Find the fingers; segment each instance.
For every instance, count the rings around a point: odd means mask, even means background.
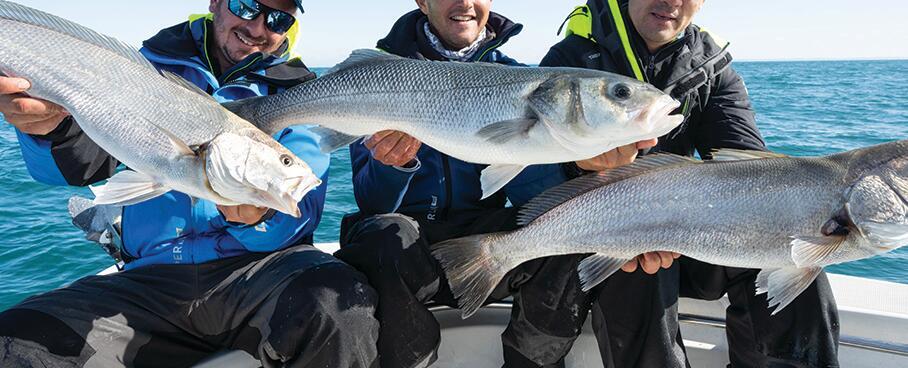
[[[642,255],[643,259],[640,263],[641,268],[648,274],[655,274],[660,269],[661,263],[661,257],[655,252],[650,252]]]
[[[0,111],[8,112],[12,114],[25,115],[42,115],[46,116],[60,113],[65,111],[62,107],[56,104],[43,100],[31,98],[23,95],[12,95],[8,96],[4,96],[3,100],[9,98],[8,104],[4,104],[9,107],[7,108],[0,109]],[[5,101],[0,100],[0,104]]]
[[[673,252],[667,252],[660,251],[645,253],[636,257],[632,260],[623,265],[621,269],[626,272],[635,272],[639,265],[646,274],[654,274],[658,272],[660,268],[667,269],[671,267],[674,260],[680,257],[680,254]]]
[[[45,135],[55,130],[60,124],[69,114],[64,112],[53,115],[45,119],[31,120],[35,117],[31,115],[23,117],[15,115],[11,116],[5,116],[4,118],[22,132],[31,135]]]
[[[621,268],[623,272],[631,273],[635,272],[637,268],[639,260],[642,257],[638,256],[624,264]]]
[[[593,158],[586,160],[577,161],[576,164],[582,169],[589,171],[602,171],[615,168],[632,163],[636,159],[638,152],[637,144],[635,143],[616,148]]]
[[[647,149],[655,147],[658,143],[658,139],[654,138],[653,139],[642,141],[636,143],[636,148],[639,150]]]
[[[369,148],[372,153],[373,158],[386,165],[393,166],[404,166],[411,162],[416,155],[421,145],[420,141],[402,132],[394,131],[382,131],[375,134],[365,142],[366,147]]]
[[[23,93],[30,87],[29,81],[19,78],[0,77],[0,112],[5,120],[24,133],[35,135],[43,135],[52,132],[68,114],[62,106],[47,101],[29,97]]]
[[[387,137],[396,133],[396,131],[390,130],[386,130],[375,133],[371,136],[365,140],[364,144],[369,150],[373,150],[375,146]]]
[[[666,269],[670,268],[674,260],[672,252],[654,252],[659,256],[660,260],[660,264],[661,268]]]
[[[269,208],[250,205],[227,206],[221,205],[217,205],[217,209],[221,212],[225,219],[230,222],[235,222],[250,225],[258,223],[267,212]]]
[[[392,153],[396,153],[395,148],[401,142],[402,136],[396,134],[385,137],[372,148],[371,151],[373,158],[387,165],[394,159],[396,159]]]
[[[27,80],[20,78],[0,77],[0,95],[7,95],[21,93],[25,92],[26,90],[30,88],[30,84]]]

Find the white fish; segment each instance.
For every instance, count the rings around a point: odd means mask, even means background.
[[[525,226],[515,231],[480,235],[451,240],[433,245],[433,253],[443,266],[465,317],[475,312],[506,271],[529,259],[561,254],[593,253],[578,266],[584,290],[589,290],[639,254],[651,251],[673,251],[710,263],[735,267],[762,269],[757,278],[758,293],[767,293],[770,305],[777,313],[809,286],[824,266],[874,256],[908,244],[908,141],[900,141],[824,157],[794,158],[769,153],[728,150],[716,151],[713,161],[701,161],[673,155],[649,155],[626,167],[578,178],[541,194],[521,209],[518,222]]]
[[[94,142],[129,168],[113,176],[105,186],[93,188],[98,204],[133,204],[175,190],[224,205],[251,204],[272,208],[299,217],[298,202],[310,190],[321,182],[306,164],[268,135],[223,108],[212,98],[188,82],[173,74],[162,75],[135,49],[113,38],[102,35],[70,21],[7,1],[0,2],[0,73],[27,79],[33,84],[28,94],[64,106],[73,116],[81,128]]]
[[[402,131],[446,154],[468,162],[491,165],[482,172],[483,198],[493,194],[529,165],[568,162],[590,158],[619,146],[665,135],[684,120],[680,115],[669,115],[680,104],[652,86],[620,75],[587,69],[511,67],[488,63],[433,62],[408,59],[373,50],[357,50],[344,62],[319,79],[294,87],[280,94],[228,103],[226,107],[267,132],[275,132],[295,123],[317,124],[332,131],[323,131],[323,149],[332,150],[350,143],[360,137],[384,130]]]

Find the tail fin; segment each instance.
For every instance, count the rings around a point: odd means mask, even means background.
[[[475,313],[484,303],[495,287],[509,270],[494,259],[489,247],[491,238],[497,234],[483,234],[448,240],[432,245],[433,256],[438,259],[445,272],[453,294],[458,301],[464,319]]]

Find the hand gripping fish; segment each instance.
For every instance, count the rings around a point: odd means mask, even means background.
[[[524,226],[515,231],[479,235],[444,241],[433,246],[433,254],[441,263],[465,317],[475,312],[507,271],[530,259],[561,254],[593,253],[579,264],[579,276],[586,292],[638,255],[650,251],[673,251],[709,263],[734,267],[762,269],[757,278],[757,293],[766,293],[774,314],[786,306],[811,284],[824,266],[871,257],[908,244],[908,141],[899,141],[823,157],[795,158],[764,152],[717,150],[712,161],[701,161],[679,156],[662,154],[645,156],[629,166],[576,179],[544,192],[522,208],[517,221]]]
[[[683,119],[680,115],[669,115],[680,104],[652,86],[620,75],[587,69],[511,67],[488,63],[437,62],[408,59],[373,50],[357,50],[345,61],[320,78],[300,85],[279,94],[228,103],[224,106],[270,134],[294,124],[317,124],[321,126],[323,150],[330,151],[382,130],[402,131],[446,154],[467,162],[490,165],[481,174],[483,198],[495,193],[529,165],[569,162],[591,158],[616,147],[664,135],[679,125]]]
[[[80,127],[94,142],[129,168],[113,176],[106,185],[93,188],[98,204],[130,204],[153,198],[172,190],[225,205],[252,204],[272,208],[299,217],[298,201],[310,190],[320,183],[307,164],[268,135],[223,108],[212,98],[190,83],[173,74],[161,74],[135,49],[113,38],[102,35],[70,21],[7,1],[0,2],[0,73],[27,79],[32,83],[29,95],[63,105],[73,116]]]

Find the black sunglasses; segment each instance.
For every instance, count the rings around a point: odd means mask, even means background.
[[[264,5],[255,0],[228,0],[228,8],[232,14],[242,19],[249,21],[256,19],[261,14],[266,14],[265,25],[272,31],[279,34],[284,34],[293,26],[295,19],[293,15]]]

